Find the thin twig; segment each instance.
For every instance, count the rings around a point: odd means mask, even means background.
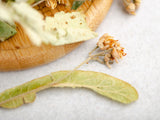
[[[99,57],[95,57],[91,59],[99,62],[99,63],[104,64],[104,60],[103,62]]]
[[[92,55],[93,52],[97,50],[96,49],[100,48],[97,46],[89,53],[89,56]]]
[[[92,58],[98,56],[104,55],[105,53],[105,51],[101,51],[103,52],[100,52],[96,54],[89,56]]]

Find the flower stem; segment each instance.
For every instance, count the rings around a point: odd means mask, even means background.
[[[71,75],[74,71],[78,69],[83,65],[87,63],[91,60],[95,60],[103,64],[105,63],[99,59],[98,56],[104,56],[106,52],[109,52],[109,50],[103,51],[93,55],[91,55],[98,47],[98,46],[95,48],[90,52],[89,53],[89,57],[76,67],[71,71],[68,73],[63,77],[55,81],[51,84],[51,86],[57,83],[58,83],[66,78]]]

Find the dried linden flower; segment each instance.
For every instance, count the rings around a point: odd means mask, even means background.
[[[120,46],[120,42],[119,44],[118,40],[114,40],[112,36],[109,36],[107,33],[103,35],[99,40],[97,44],[98,47],[102,50],[106,50],[108,51],[105,55],[104,59],[107,66],[110,68],[110,65],[109,64],[114,62],[115,59],[116,63],[118,63],[118,60],[122,58],[122,57],[126,55],[126,53],[124,53],[124,48]]]
[[[89,55],[90,58],[89,61],[91,60],[95,60],[103,64],[106,64],[107,67],[111,68],[110,64],[113,64],[115,60],[116,63],[118,63],[118,60],[123,58],[122,57],[126,55],[126,53],[124,53],[124,48],[120,46],[120,42],[119,44],[118,40],[114,40],[112,36],[109,36],[107,33],[105,34],[101,37],[97,43],[97,47],[90,52]],[[100,50],[100,51],[102,51],[95,54],[91,54],[97,50]]]
[[[70,4],[70,0],[57,0],[57,1],[59,4],[63,4],[67,6],[68,6],[72,5]]]
[[[71,6],[70,1],[68,0],[45,0],[46,2],[46,6],[52,8],[50,9],[55,9],[57,6],[57,2],[59,4],[63,4],[67,6],[67,7],[70,6]]]
[[[46,6],[51,8],[52,9],[53,9],[57,7],[57,0],[45,0],[46,2]]]
[[[127,12],[130,14],[135,15],[135,11],[139,8],[141,1],[142,0],[123,0],[123,3]]]

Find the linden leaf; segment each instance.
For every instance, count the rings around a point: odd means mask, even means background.
[[[61,81],[57,83],[53,83],[56,81],[62,78],[70,72],[71,71],[58,71],[60,72],[55,72],[41,78],[36,79],[14,88],[9,89],[5,91],[0,94],[0,107],[9,108],[15,108],[20,106],[26,103],[30,103],[34,101],[36,97],[36,93],[44,89],[46,89],[52,87],[73,87],[71,88],[81,87],[90,89],[102,95],[112,99],[113,100],[123,103],[127,104],[137,100],[138,98],[138,94],[134,87],[133,87],[129,84],[123,81],[103,73],[94,72],[88,71],[74,71],[72,74]]]

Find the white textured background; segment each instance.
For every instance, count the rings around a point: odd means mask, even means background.
[[[119,78],[128,82],[134,86],[138,90],[139,94],[139,100],[129,105],[125,105],[112,101],[93,92],[85,89],[71,89],[67,88],[61,89],[55,88],[43,91],[37,94],[37,98],[35,102],[31,104],[24,105],[19,108],[11,110],[3,109],[0,108],[0,120],[143,120],[160,120],[160,93],[160,46],[160,0],[142,0],[142,4],[136,16],[131,16],[125,13],[121,5],[120,0],[115,0],[108,15],[104,21],[100,26],[97,31],[101,35],[106,32],[120,40],[121,44],[126,48],[127,56],[118,64],[114,64],[111,70],[107,68],[107,67],[96,62],[90,62],[90,64],[84,66],[79,69],[86,70],[90,70],[94,71],[103,72]],[[4,90],[15,86],[31,80],[35,78],[43,76],[55,71],[62,70],[71,70],[87,57],[88,52],[93,48],[94,48],[97,41],[96,39],[85,42],[78,48],[69,54],[62,58],[56,61],[46,65],[32,69],[16,72],[12,72],[0,73],[0,93]]]

